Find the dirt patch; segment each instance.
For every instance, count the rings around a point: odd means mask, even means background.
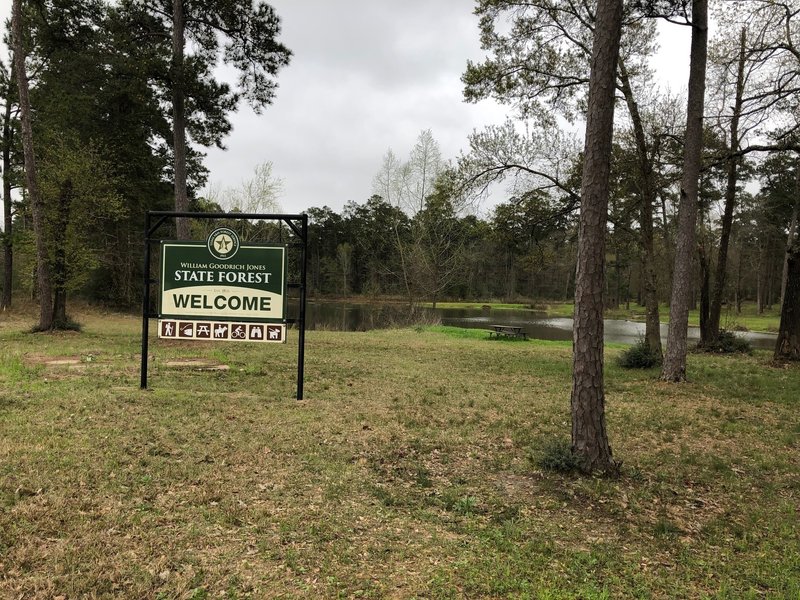
[[[62,356],[58,357],[34,354],[25,355],[25,362],[32,365],[57,366],[71,366],[83,364],[84,360],[81,356]]]
[[[230,370],[230,366],[206,359],[179,359],[177,360],[169,360],[164,363],[165,366],[175,368],[184,368],[207,371],[226,371]]]

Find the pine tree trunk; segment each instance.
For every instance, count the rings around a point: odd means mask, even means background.
[[[724,210],[722,219],[720,243],[712,297],[709,312],[709,323],[707,333],[710,341],[717,341],[719,337],[721,313],[723,299],[727,276],[727,260],[733,220],[733,214],[736,198],[737,177],[739,158],[731,157],[728,164]],[[736,93],[731,121],[729,151],[731,155],[739,149],[739,135],[738,130],[743,101],[746,33],[746,28],[742,28],[740,36],[740,54],[738,63]]]
[[[703,139],[703,121],[708,30],[707,21],[708,0],[692,0],[692,27],[686,134],[684,148],[684,162],[677,230],[667,347],[662,368],[661,378],[667,381],[680,382],[686,380],[688,317],[691,295],[692,257],[694,250],[699,180]]]
[[[184,21],[183,0],[173,0],[172,62],[173,139],[175,210],[179,212],[189,211],[189,205],[187,187],[187,179],[186,156],[187,152],[186,141],[184,66]],[[176,222],[177,232],[177,239],[190,239],[190,224],[187,218],[178,218]]]
[[[36,248],[37,266],[37,283],[40,307],[38,330],[45,331],[52,329],[52,289],[49,260],[45,228],[44,204],[38,186],[37,169],[32,128],[31,109],[23,43],[22,10],[22,0],[14,0],[12,7],[12,28],[14,68],[18,86],[21,130],[27,188],[30,200]]]
[[[781,287],[781,307],[783,306],[785,297],[787,282],[788,284],[788,260],[790,251],[795,238],[798,226],[798,219],[800,211],[800,157],[796,163],[795,184],[795,202],[793,206],[792,215],[787,240],[782,274]]]
[[[793,245],[787,253],[787,282],[784,299],[781,311],[781,316],[778,336],[774,356],[774,360],[800,360],[800,239],[796,239]]]
[[[609,191],[610,160],[612,144],[615,83],[622,15],[622,0],[598,0],[590,77],[581,196],[580,223],[575,290],[573,377],[571,400],[572,430],[572,449],[584,472],[613,473],[619,468],[613,459],[606,431],[604,403],[603,322],[603,294],[605,275],[605,241]]]
[[[3,179],[4,222],[3,233],[4,276],[2,297],[0,301],[0,309],[5,310],[10,309],[12,305],[13,269],[13,236],[11,185],[11,155],[12,141],[10,84],[9,84],[3,117],[3,140],[2,157]],[[11,79],[13,81],[13,67]]]

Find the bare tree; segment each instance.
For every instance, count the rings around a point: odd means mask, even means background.
[[[746,50],[747,30],[743,26],[740,31],[738,57],[734,64],[733,99],[727,134],[729,138],[728,149],[730,156],[727,171],[724,207],[722,217],[719,247],[713,287],[711,294],[707,326],[701,327],[702,343],[706,344],[715,342],[719,337],[721,313],[726,281],[728,252],[733,222],[733,216],[736,200],[740,157],[736,155],[741,143],[740,123],[742,114],[745,85]],[[723,79],[729,71],[723,67]]]
[[[349,277],[352,266],[352,247],[349,243],[345,242],[336,246],[336,256],[338,261],[338,265],[342,276],[342,293],[345,298],[349,295]]]
[[[402,199],[403,183],[405,179],[405,167],[390,148],[384,156],[382,165],[373,182],[373,188],[376,194],[382,197],[388,204],[399,209],[402,205]],[[401,273],[400,273],[410,306],[414,301],[409,274],[408,261],[406,246],[400,233],[400,223],[396,218],[393,223],[394,241],[400,260]]]
[[[412,216],[424,209],[426,200],[433,191],[435,182],[442,171],[444,166],[438,142],[434,139],[431,129],[421,131],[411,153],[408,162],[405,167],[406,172],[404,180],[405,194],[405,208]]]
[[[384,198],[389,204],[402,210],[412,217],[420,213],[425,208],[428,197],[434,193],[434,184],[445,167],[438,144],[430,129],[421,131],[406,163],[400,161],[390,148],[385,155],[380,169],[373,182],[374,192]],[[399,222],[395,222],[395,243],[400,259],[401,275],[410,305],[414,305],[415,288],[411,273],[412,269],[411,261],[415,255],[419,256],[416,246],[420,243],[422,231],[412,229],[411,240],[404,240],[399,231]]]

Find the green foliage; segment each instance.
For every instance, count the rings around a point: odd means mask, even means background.
[[[653,351],[649,346],[646,339],[642,338],[620,354],[617,360],[618,364],[623,368],[632,369],[646,369],[654,367],[660,364],[662,359],[659,353]]]
[[[455,503],[453,507],[454,512],[465,516],[469,516],[475,514],[479,503],[478,499],[472,496],[465,496],[458,499]]]
[[[543,442],[541,448],[537,451],[531,454],[531,459],[535,465],[544,470],[562,473],[569,473],[574,472],[580,469],[580,463],[578,459],[572,451],[571,444],[569,440],[562,438],[550,438]]]
[[[105,230],[109,224],[125,217],[125,209],[116,191],[116,181],[110,174],[114,169],[106,160],[107,153],[96,143],[83,144],[77,135],[57,133],[47,137],[41,154],[40,167],[40,185],[42,197],[45,205],[51,265],[57,282],[63,279],[63,287],[68,290],[77,290],[88,280],[90,272],[100,264],[103,258],[104,238],[97,233]]]
[[[703,344],[698,344],[697,349],[699,351],[722,354],[731,354],[735,353],[748,354],[752,354],[753,350],[752,346],[748,340],[728,330],[721,329],[717,339]]]

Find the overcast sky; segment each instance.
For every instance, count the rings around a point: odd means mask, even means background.
[[[463,102],[460,78],[468,59],[479,60],[485,55],[479,47],[478,20],[472,13],[473,2],[465,0],[271,0],[282,21],[281,41],[294,52],[290,65],[279,73],[276,102],[256,116],[244,104],[232,118],[233,133],[225,139],[226,151],[210,149],[206,160],[212,184],[220,188],[232,187],[251,176],[256,165],[271,160],[275,174],[285,182],[280,204],[283,212],[298,212],[313,206],[327,205],[338,211],[349,200],[364,202],[372,193],[372,180],[388,147],[402,159],[407,157],[420,131],[431,128],[445,159],[453,159],[466,144],[468,135],[473,129],[504,121],[507,109],[487,100],[476,105]],[[669,37],[655,65],[674,90],[684,89],[688,55],[688,27],[666,26]],[[10,13],[11,0],[0,0],[3,21]]]
[[[363,203],[372,193],[372,180],[388,147],[405,159],[421,130],[431,129],[445,158],[456,157],[473,128],[504,121],[505,110],[489,101],[475,105],[463,103],[460,77],[468,59],[481,59],[476,18],[472,13],[472,3],[465,0],[406,0],[402,2],[366,0],[273,0],[272,4],[282,19],[282,40],[294,53],[291,64],[278,77],[279,88],[275,103],[257,117],[244,107],[233,119],[234,130],[227,142],[228,152],[209,151],[207,163],[213,181],[230,186],[249,176],[258,162],[272,161],[275,174],[285,180],[281,207],[289,213],[324,204],[339,210],[348,199]]]
[[[405,160],[421,130],[431,129],[445,159],[454,159],[467,144],[467,137],[474,129],[505,121],[507,109],[489,100],[474,105],[463,102],[461,76],[469,59],[479,61],[486,55],[480,48],[477,17],[472,13],[474,3],[468,0],[336,0],[272,0],[272,4],[282,19],[282,41],[295,53],[291,63],[278,77],[279,88],[275,103],[257,117],[244,106],[233,118],[234,129],[226,144],[227,151],[209,150],[207,162],[214,185],[232,186],[249,177],[257,163],[272,161],[275,174],[285,182],[280,207],[290,213],[325,204],[338,211],[349,199],[361,203],[373,193],[372,181],[388,148]],[[688,64],[688,27],[666,26],[668,51],[658,57],[657,68],[664,73],[664,81],[677,91],[683,88]]]

